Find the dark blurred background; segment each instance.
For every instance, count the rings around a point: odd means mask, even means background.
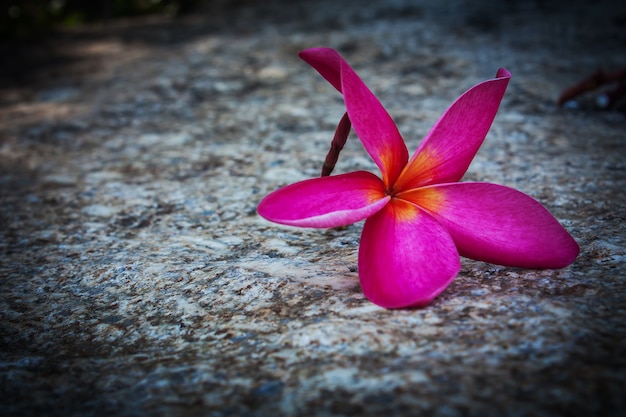
[[[44,35],[55,28],[68,28],[87,23],[117,18],[142,16],[154,14],[162,14],[172,16],[184,15],[193,11],[212,0],[95,0],[91,1],[77,0],[0,0],[0,38],[4,40],[29,39]]]

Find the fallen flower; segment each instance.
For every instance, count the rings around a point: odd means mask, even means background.
[[[596,97],[596,103],[599,108],[604,109],[609,109],[615,106],[620,100],[626,96],[626,67],[622,69],[610,72],[606,72],[601,69],[596,70],[594,73],[564,91],[557,100],[557,105],[562,106],[568,104],[575,107],[577,106],[576,99],[580,96],[587,92],[598,88],[604,85],[617,82],[617,86],[604,92]]]
[[[406,146],[394,122],[378,100],[344,59],[334,50],[325,47],[301,51],[299,56],[313,67],[343,95],[349,120],[363,145],[382,173],[382,178],[364,171],[321,177],[298,182],[275,191],[264,198],[258,206],[258,213],[268,220],[282,224],[303,227],[326,228],[343,226],[365,219],[358,256],[358,271],[363,292],[368,299],[382,307],[397,308],[427,305],[447,287],[460,270],[460,256],[503,265],[530,268],[562,268],[573,262],[580,251],[577,243],[550,213],[531,197],[505,186],[479,182],[460,182],[490,128],[511,76],[505,68],[498,70],[496,77],[478,84],[459,97],[438,120],[410,160]]]

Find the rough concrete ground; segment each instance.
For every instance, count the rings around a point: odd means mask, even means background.
[[[581,99],[577,109],[559,109],[554,103],[560,91],[601,67],[614,69],[626,66],[626,11],[612,2],[523,2],[453,1],[437,6],[424,1],[319,2],[217,2],[207,11],[174,23],[161,18],[96,25],[56,35],[34,45],[6,46],[0,109],[0,409],[7,415],[38,415],[375,416],[557,416],[564,415],[619,416],[625,407],[626,363],[625,115],[622,108],[604,112],[594,109],[590,95]],[[324,45],[340,50],[389,110],[412,150],[454,98],[504,65],[514,75],[495,123],[465,179],[512,185],[540,200],[576,238],[582,248],[578,260],[566,269],[539,271],[509,268],[463,259],[463,269],[453,284],[427,309],[388,311],[371,304],[360,292],[355,262],[362,224],[331,230],[294,229],[267,223],[254,213],[263,195],[285,184],[317,175],[343,107],[340,96],[295,55],[299,49]],[[339,159],[338,172],[376,168],[353,136]]]

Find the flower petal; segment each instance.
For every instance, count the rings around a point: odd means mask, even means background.
[[[442,226],[428,214],[414,205],[402,200],[394,199],[373,216],[366,220],[362,234],[359,252],[359,275],[363,291],[366,297],[376,304],[386,308],[397,308],[426,305],[445,289],[454,278],[460,269],[460,259],[452,239]]]
[[[401,198],[406,199],[427,210],[448,230],[454,240],[461,255],[474,259],[502,265],[530,268],[562,268],[573,262],[579,253],[579,245],[550,213],[538,202],[529,196],[514,189],[499,185],[486,183],[468,183],[443,184],[413,190],[401,194]]]
[[[507,70],[501,68],[494,79],[488,80],[474,86],[458,98],[446,111],[436,123],[425,138],[407,165],[394,187],[396,191],[406,190],[425,185],[459,181],[465,173],[479,148],[484,140],[493,121],[510,79],[511,75]]]
[[[384,192],[382,181],[372,173],[361,171],[338,175],[311,179],[295,183],[275,191],[267,196],[260,202],[257,210],[260,215],[266,219],[281,224],[304,227],[325,228],[344,226],[359,221],[372,215],[381,209],[390,199]]]
[[[392,119],[379,101],[348,64],[344,60],[341,64],[342,87],[347,111],[355,132],[374,161],[381,171],[386,188],[393,184],[408,161],[408,153],[405,143]]]
[[[299,52],[298,56],[312,67],[324,78],[340,92],[342,92],[340,70],[340,63],[343,59],[338,52],[330,48],[311,48]]]
[[[314,68],[339,91],[343,93],[347,111],[354,130],[369,154],[382,172],[383,181],[387,189],[395,181],[408,160],[408,153],[405,143],[392,119],[379,101],[340,54],[333,49],[325,48],[315,48],[299,52],[299,56]]]

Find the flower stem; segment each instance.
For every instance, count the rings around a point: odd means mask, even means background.
[[[334,168],[338,159],[340,151],[342,150],[347,140],[351,127],[351,123],[347,113],[345,113],[339,122],[331,144],[330,150],[329,150],[322,167],[321,175],[322,177],[330,175]]]

